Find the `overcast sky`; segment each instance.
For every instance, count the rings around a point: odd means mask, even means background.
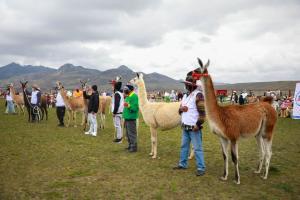
[[[0,67],[14,61],[23,64],[42,65],[57,68],[65,63],[103,70],[125,65],[135,71],[156,72],[164,74],[176,79],[184,78],[186,73],[197,66],[196,57],[211,61],[210,72],[215,82],[224,82],[228,83],[285,80],[300,80],[300,0],[211,0],[207,1],[197,0],[55,0],[42,1],[30,0],[0,0]]]

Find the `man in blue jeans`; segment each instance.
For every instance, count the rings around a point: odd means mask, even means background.
[[[204,97],[201,90],[198,89],[195,82],[192,77],[192,72],[189,72],[186,77],[185,86],[188,92],[183,98],[179,110],[179,114],[181,115],[182,127],[182,140],[181,145],[180,160],[177,166],[172,169],[178,170],[182,170],[188,168],[188,156],[190,149],[190,143],[192,142],[194,149],[197,168],[196,175],[201,176],[205,174],[205,165],[203,152],[202,145],[202,134],[201,129],[204,122],[205,117],[204,102]]]

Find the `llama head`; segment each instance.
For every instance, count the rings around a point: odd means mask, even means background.
[[[143,75],[142,73],[136,73],[137,76],[129,81],[131,84],[135,84],[135,85],[139,86],[144,84]]]
[[[88,81],[89,83],[89,78],[88,80],[80,80],[81,85],[82,89],[86,89],[87,85]]]
[[[60,81],[56,81],[56,88],[59,90],[61,90],[63,87],[62,83]]]
[[[196,58],[198,59],[198,64],[199,62],[200,67],[192,71],[192,76],[194,80],[199,80],[203,77],[206,77],[210,75],[208,75],[208,71],[207,69],[210,63],[209,59],[205,65],[204,66],[200,58]]]
[[[195,72],[203,74],[208,74],[208,72],[207,68],[209,67],[210,61],[209,59],[205,65],[203,65],[203,63],[200,58],[197,58],[198,62],[200,67],[194,70]]]
[[[26,86],[28,82],[29,81],[20,81],[20,82],[22,89],[26,88]]]

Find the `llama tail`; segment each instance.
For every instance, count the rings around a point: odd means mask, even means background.
[[[269,96],[265,97],[262,99],[262,102],[266,102],[270,104],[274,103],[273,102],[273,97]]]

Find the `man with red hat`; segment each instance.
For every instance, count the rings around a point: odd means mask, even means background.
[[[185,86],[188,92],[188,93],[183,96],[179,110],[179,114],[181,115],[182,129],[182,138],[180,156],[179,162],[177,166],[172,169],[179,170],[186,169],[188,166],[188,156],[190,148],[190,143],[192,143],[194,148],[196,162],[197,168],[196,175],[201,176],[205,174],[205,166],[203,150],[202,145],[202,134],[201,129],[205,119],[204,100],[204,96],[201,90],[198,89],[192,76],[192,72],[189,72],[186,77]]]

